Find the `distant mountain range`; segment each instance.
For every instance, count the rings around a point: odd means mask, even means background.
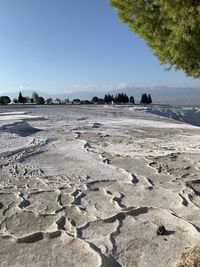
[[[143,93],[151,94],[154,103],[173,104],[196,105],[200,105],[200,88],[178,87],[158,86],[153,87],[128,87],[125,89],[119,89],[108,91],[77,91],[69,93],[51,94],[43,92],[37,91],[38,94],[46,99],[51,98],[55,99],[56,98],[65,99],[69,98],[71,101],[75,98],[84,99],[90,100],[93,96],[102,97],[106,94],[111,93],[109,94],[115,95],[122,92],[127,94],[129,97],[133,95],[137,103],[140,101],[141,95]],[[18,97],[19,91],[14,92],[6,92],[0,95],[8,95],[12,99]],[[22,91],[23,96],[32,96],[32,91]]]

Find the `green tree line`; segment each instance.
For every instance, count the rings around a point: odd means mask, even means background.
[[[52,98],[47,98],[46,101],[43,97],[38,95],[38,93],[34,92],[32,93],[32,97],[24,97],[20,91],[18,98],[14,98],[13,100],[13,104],[38,104],[36,105],[51,104],[135,104],[135,100],[133,96],[129,97],[124,93],[119,93],[114,96],[110,94],[106,94],[103,99],[96,96],[94,96],[90,101],[88,100],[73,99],[71,102],[69,99],[62,100],[58,98],[57,97],[54,101]],[[140,105],[141,104],[150,104],[152,103],[152,99],[150,94],[147,95],[146,93],[141,95]],[[1,96],[0,99],[0,104],[2,105],[6,105],[11,103],[11,99],[7,96]]]

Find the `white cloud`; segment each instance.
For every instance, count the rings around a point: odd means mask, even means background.
[[[116,89],[124,89],[129,85],[126,83],[120,83],[116,85]]]
[[[75,89],[75,90],[77,89],[81,91],[87,90],[91,91],[90,90],[94,91],[92,90],[101,90],[103,88],[109,88],[105,85],[89,84],[73,84],[73,86]]]
[[[122,89],[120,90],[127,88],[129,86],[128,83],[124,83],[112,84],[110,83],[106,84],[80,84],[76,83],[78,84],[73,84],[73,86],[74,90],[85,91],[99,91],[97,90],[101,91],[103,91],[101,90],[106,91],[114,89]]]
[[[114,86],[111,84],[104,84],[103,83],[102,88],[107,89],[112,89]]]
[[[80,84],[73,84],[73,87],[78,88],[82,87],[81,86]]]

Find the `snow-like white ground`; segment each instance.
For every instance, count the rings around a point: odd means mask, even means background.
[[[183,252],[200,244],[200,132],[198,114],[200,110],[187,108],[155,106],[150,107],[79,106],[5,107],[0,108],[0,267],[39,266],[82,266],[165,267],[176,267]],[[157,235],[156,231],[162,224],[166,229],[165,235]],[[176,113],[178,121],[173,119]]]

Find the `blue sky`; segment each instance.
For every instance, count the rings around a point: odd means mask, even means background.
[[[151,86],[160,85],[192,87],[200,87],[200,80],[196,80],[186,77],[183,72],[165,71],[146,44],[135,35],[128,30],[127,26],[119,22],[115,10],[109,5],[107,0],[0,0],[0,93],[9,91],[26,90],[37,90],[52,93],[88,90],[103,90],[121,88],[128,86]]]

